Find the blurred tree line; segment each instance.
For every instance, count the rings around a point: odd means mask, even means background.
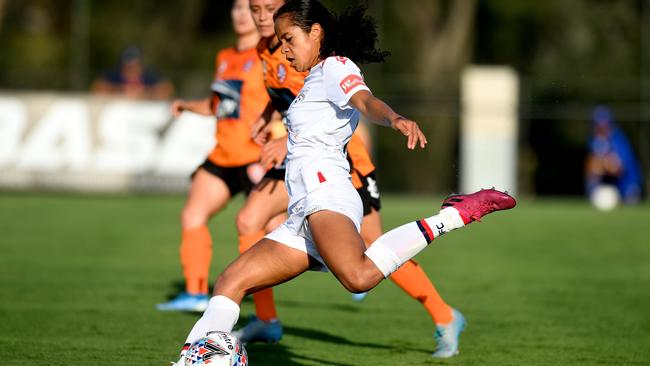
[[[546,194],[582,194],[582,170],[591,108],[602,102],[612,106],[619,122],[631,137],[637,151],[642,153],[646,172],[649,163],[648,100],[650,96],[648,0],[555,0],[537,1],[501,0],[368,0],[369,11],[378,22],[382,48],[393,52],[385,64],[364,66],[368,82],[375,92],[402,113],[422,123],[430,141],[429,148],[420,152],[407,151],[402,140],[389,130],[377,129],[375,150],[380,169],[380,181],[383,189],[429,192],[447,192],[456,188],[458,177],[459,84],[461,71],[470,64],[510,65],[521,75],[520,192]],[[179,97],[199,97],[207,94],[216,50],[233,44],[229,16],[230,1],[192,0],[136,0],[128,2],[91,0],[0,0],[0,89],[86,91],[95,77],[118,63],[121,51],[128,45],[138,45],[142,50],[146,62],[175,83]],[[326,5],[339,10],[352,1],[322,0]]]

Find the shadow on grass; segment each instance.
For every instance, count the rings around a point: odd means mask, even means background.
[[[362,311],[360,307],[355,305],[339,303],[335,303],[320,301],[309,302],[307,301],[298,301],[282,300],[277,302],[279,306],[291,308],[310,309],[322,309],[329,312],[333,310],[336,311],[351,313],[358,313]]]
[[[343,345],[353,347],[359,347],[401,352],[418,352],[428,354],[432,351],[431,350],[418,348],[406,347],[402,344],[396,344],[390,345],[366,342],[361,342],[349,339],[333,334],[328,333],[323,331],[311,328],[305,328],[289,326],[285,326],[284,329],[285,334],[317,341],[330,343],[338,345]]]
[[[275,345],[255,343],[250,344],[246,347],[251,360],[251,364],[265,366],[274,366],[278,365],[289,366],[323,365],[344,366],[354,366],[354,363],[347,363],[330,359],[327,360],[296,353],[291,350],[282,340],[280,343]],[[378,350],[392,351],[396,353],[415,352],[422,353],[429,356],[432,350],[426,349],[411,348],[398,344],[389,345],[367,342],[358,342],[337,335],[314,329],[289,326],[284,327],[285,334],[293,336],[331,344],[333,358],[335,358],[336,352],[336,346],[345,346],[361,348],[368,348]]]
[[[315,365],[350,366],[356,366],[353,364],[334,361],[330,359],[323,359],[297,354],[293,352],[286,346],[281,343],[276,345],[264,344],[251,344],[246,347],[249,357],[251,365],[262,366],[311,366]]]

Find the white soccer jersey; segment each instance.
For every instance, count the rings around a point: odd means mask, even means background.
[[[359,122],[359,112],[349,104],[350,98],[360,90],[370,90],[365,84],[359,69],[349,58],[335,56],[328,58],[311,69],[309,74],[305,79],[304,85],[287,112],[287,126],[289,133],[286,178],[286,182],[290,197],[289,212],[292,213],[292,205],[304,198],[308,193],[328,183],[350,178],[349,171],[350,167],[346,158],[345,148]],[[311,212],[305,212],[306,216]]]

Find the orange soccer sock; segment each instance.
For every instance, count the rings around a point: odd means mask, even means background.
[[[243,253],[259,241],[265,236],[266,232],[263,230],[251,234],[239,235],[238,240],[239,238],[239,254]]]
[[[452,314],[451,307],[445,303],[421,267],[414,260],[409,260],[398,270],[391,275],[390,279],[410,296],[420,302],[421,302],[436,324],[448,324],[452,319]]]
[[[277,313],[274,301],[273,291],[272,288],[268,288],[257,292],[253,294],[253,298],[255,305],[256,316],[261,320],[267,322],[274,319],[277,319]]]
[[[253,299],[255,304],[256,316],[261,320],[267,322],[277,318],[277,311],[276,311],[272,289],[268,288],[257,292],[253,294]],[[242,235],[239,236],[239,251],[242,253],[250,248],[265,236],[265,232],[263,230],[252,234]]]
[[[182,240],[180,250],[181,262],[186,284],[186,291],[191,294],[208,294],[208,286],[209,272],[212,254],[212,241],[209,230],[206,225],[190,229],[184,229],[182,233]]]

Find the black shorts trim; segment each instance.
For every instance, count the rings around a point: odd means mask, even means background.
[[[264,178],[269,178],[271,179],[284,181],[285,179],[285,175],[286,169],[282,168],[276,168],[274,167],[269,170],[268,170],[264,176]]]
[[[195,170],[195,171],[192,175],[192,180],[198,169],[203,169],[213,175],[223,180],[229,189],[231,196],[233,196],[240,192],[244,192],[247,196],[254,186],[248,175],[247,170],[248,166],[232,167],[223,167],[218,165],[207,159]]]
[[[376,171],[373,171],[366,176],[360,177],[363,187],[357,189],[361,199],[363,206],[363,212],[364,216],[370,214],[373,207],[377,211],[381,210],[380,194],[379,187],[377,181],[376,175]]]

